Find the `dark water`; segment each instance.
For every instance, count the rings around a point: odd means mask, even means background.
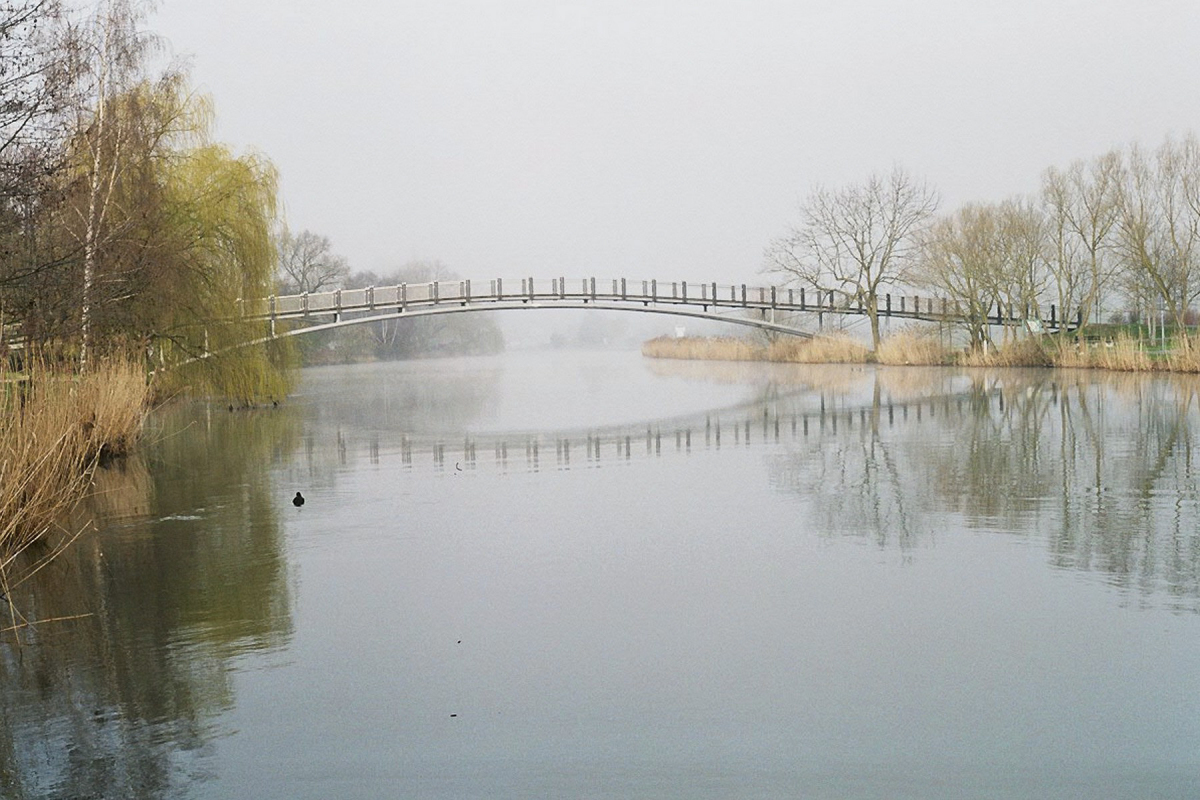
[[[1200,425],[1198,380],[1041,371],[1027,373],[647,362],[635,354],[553,352],[484,359],[312,370],[285,407],[241,414],[195,405],[158,414],[141,456],[98,478],[99,495],[86,514],[100,529],[11,592],[20,611],[43,622],[0,645],[0,796],[13,798],[744,797],[867,798],[1200,798],[1200,512],[1195,457]],[[309,499],[301,511],[288,502],[297,489]]]

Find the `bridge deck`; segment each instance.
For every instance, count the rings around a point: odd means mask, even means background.
[[[710,313],[719,309],[746,309],[787,313],[824,313],[867,315],[864,305],[837,294],[834,290],[647,280],[585,278],[570,280],[564,278],[507,280],[497,278],[483,284],[469,280],[405,284],[273,297],[266,299],[266,311],[251,315],[255,318],[278,320],[395,310],[398,314],[410,309],[442,306],[462,308],[513,307],[520,304],[554,305],[576,307],[602,303],[608,307],[688,306]],[[939,322],[961,322],[967,318],[958,305],[943,298],[884,294],[880,299],[878,312],[880,316]],[[987,323],[998,325],[1021,325],[1031,318],[1028,309],[1003,308],[998,304],[987,312]],[[1045,329],[1055,330],[1064,326],[1051,305],[1050,317],[1040,321]]]

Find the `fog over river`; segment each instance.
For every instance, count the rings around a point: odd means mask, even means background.
[[[650,361],[634,352],[555,350],[488,357],[306,369],[297,394],[277,408],[231,413],[218,405],[177,405],[155,413],[138,455],[101,473],[83,520],[98,528],[12,593],[30,618],[85,617],[46,623],[0,645],[0,796],[18,798],[740,797],[869,798],[1180,798],[1200,796],[1200,381],[1183,376]]]

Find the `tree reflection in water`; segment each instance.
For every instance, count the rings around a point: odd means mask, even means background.
[[[869,537],[880,547],[896,546],[906,553],[940,531],[961,529],[1003,532],[1044,541],[1054,566],[1102,573],[1110,583],[1150,601],[1156,596],[1181,610],[1200,611],[1200,495],[1193,455],[1197,402],[1196,384],[1189,377],[1117,375],[1083,372],[1014,371],[973,373],[965,389],[897,402],[887,369],[876,372],[870,402],[854,402],[841,390],[825,392],[815,434],[772,456],[772,481],[783,490],[803,495],[812,527],[835,534]],[[926,387],[937,387],[936,370]]]
[[[255,412],[253,421],[213,409],[197,417],[193,407],[159,414],[140,455],[101,472],[96,481],[97,494],[72,524],[94,517],[109,520],[103,532],[85,534],[65,555],[20,585],[12,599],[33,620],[88,614],[84,619],[43,624],[0,639],[0,795],[7,797],[174,797],[204,769],[204,753],[216,734],[217,716],[232,705],[231,673],[236,655],[284,646],[292,632],[287,574],[267,467],[272,459],[294,448],[296,428],[287,411]],[[186,424],[202,424],[204,435],[177,435]]]

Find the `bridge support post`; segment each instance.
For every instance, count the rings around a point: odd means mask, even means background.
[[[656,302],[657,298],[657,283],[656,279],[652,279],[650,283],[651,285],[651,291],[650,295],[652,301]]]
[[[471,284],[470,279],[465,279],[463,286],[463,293],[465,304],[470,302],[471,298]]]
[[[1056,305],[1052,303],[1050,305],[1050,311],[1049,328],[1057,328],[1056,313]]]
[[[891,302],[891,297],[890,293],[885,295],[885,315],[890,317],[892,313]]]
[[[800,293],[800,306],[802,311],[806,310],[805,288],[801,286]]]
[[[741,288],[741,302],[744,308],[747,304],[747,294],[746,285],[742,283]]]
[[[687,301],[687,283],[685,280],[681,285],[681,289],[682,293],[681,297],[683,302],[686,303]]]
[[[620,289],[621,299],[623,300],[627,299],[627,294],[626,279],[621,277],[620,282]]]
[[[439,281],[432,281],[432,301],[434,305],[438,304],[439,300]]]
[[[535,296],[535,293],[533,281],[532,277],[528,278],[529,284],[529,298],[532,302]],[[561,278],[560,280],[560,286],[561,284]]]
[[[398,290],[398,297],[399,309],[401,312],[406,309],[407,303],[407,283],[402,283]]]

